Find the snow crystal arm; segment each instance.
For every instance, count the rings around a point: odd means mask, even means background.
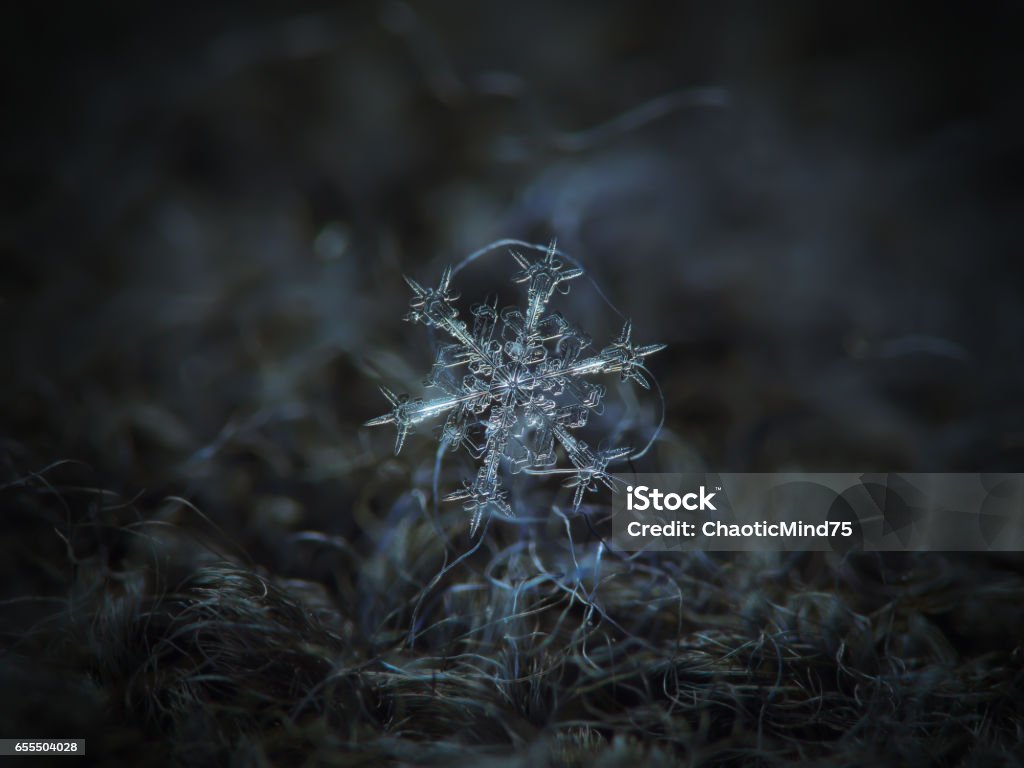
[[[581,360],[563,369],[552,370],[541,375],[541,378],[556,378],[563,377],[571,379],[597,373],[619,372],[623,379],[633,379],[646,389],[650,389],[650,384],[640,371],[644,358],[665,348],[665,344],[635,345],[631,342],[631,323],[627,321],[619,338],[596,355]]]
[[[596,480],[600,482],[610,489],[614,489],[613,477],[606,471],[609,464],[626,458],[631,452],[630,447],[623,447],[598,450],[596,454],[583,442],[577,439],[563,425],[557,424],[553,427],[554,435],[565,450],[567,455],[577,469],[576,475],[565,485],[576,488],[573,507],[579,507],[585,490],[596,490]]]
[[[396,425],[398,431],[395,447],[395,454],[399,453],[412,426],[450,410],[461,403],[470,400],[469,396],[452,397],[452,396],[437,398],[425,401],[421,399],[410,400],[407,395],[399,396],[386,387],[380,385],[380,390],[394,407],[391,412],[365,422],[365,426],[375,426],[392,423]]]
[[[479,345],[464,322],[458,318],[458,311],[453,303],[459,298],[459,294],[450,290],[451,268],[447,267],[437,288],[426,288],[410,277],[404,278],[414,294],[410,302],[411,309],[406,318],[413,322],[421,322],[427,326],[440,328],[448,333],[466,348],[469,357],[474,357],[485,362],[490,363],[490,354]]]
[[[528,336],[533,335],[538,321],[555,290],[559,285],[582,275],[583,269],[576,267],[566,267],[563,262],[555,257],[557,251],[556,241],[552,240],[544,259],[538,262],[531,263],[520,254],[514,251],[511,252],[522,270],[513,277],[514,282],[528,282],[527,297],[528,302],[525,331]]]
[[[500,465],[512,436],[511,430],[516,420],[514,393],[508,393],[501,405],[492,408],[490,416],[486,423],[486,443],[484,449],[484,460],[472,484],[452,493],[445,497],[446,501],[463,500],[465,510],[471,513],[470,536],[474,535],[488,506],[493,506],[508,517],[514,517],[514,513],[507,501],[508,492],[501,487]]]

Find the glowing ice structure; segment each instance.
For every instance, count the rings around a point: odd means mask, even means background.
[[[452,268],[446,268],[436,289],[405,278],[414,293],[407,319],[443,331],[453,340],[439,345],[427,385],[441,391],[440,397],[411,399],[381,386],[381,391],[394,408],[388,413],[365,423],[369,426],[396,424],[396,455],[415,425],[448,414],[440,436],[442,450],[463,447],[481,463],[473,481],[464,481],[464,487],[444,497],[444,501],[462,501],[471,516],[470,534],[474,535],[484,514],[493,508],[510,517],[515,516],[500,478],[503,463],[513,472],[572,474],[565,485],[575,487],[574,506],[579,507],[585,490],[597,490],[598,482],[614,490],[608,464],[631,456],[631,447],[594,449],[572,433],[586,424],[591,412],[601,414],[605,387],[585,380],[590,375],[616,373],[649,389],[643,359],[665,347],[661,344],[637,346],[631,341],[631,323],[627,320],[617,340],[596,353],[586,356],[591,339],[557,312],[545,314],[554,292],[568,293],[569,283],[583,275],[584,269],[563,262],[553,240],[543,258],[533,263],[516,251],[510,251],[520,268],[512,281],[527,284],[527,308],[497,308],[497,299],[474,306],[472,329],[459,319],[455,302],[460,295],[450,288]],[[558,444],[574,468],[556,470]]]

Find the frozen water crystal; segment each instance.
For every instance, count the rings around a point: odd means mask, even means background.
[[[591,339],[557,312],[546,312],[554,293],[567,294],[571,283],[583,274],[583,269],[563,262],[553,240],[543,258],[533,263],[517,251],[510,251],[519,267],[512,281],[526,285],[526,308],[507,307],[498,311],[496,299],[472,307],[472,328],[460,319],[455,303],[459,295],[451,289],[452,269],[446,268],[437,287],[425,287],[411,278],[405,278],[413,292],[407,319],[444,332],[451,339],[439,345],[427,384],[441,393],[437,397],[412,399],[380,387],[392,407],[391,412],[366,422],[367,426],[393,424],[397,427],[396,455],[415,425],[445,416],[440,438],[445,449],[465,448],[480,464],[475,477],[443,500],[462,501],[471,518],[470,535],[476,531],[485,512],[492,509],[514,516],[502,478],[503,467],[513,472],[566,471],[570,476],[565,485],[575,488],[574,507],[579,507],[585,491],[597,489],[599,483],[614,488],[608,465],[631,455],[631,447],[594,448],[572,433],[585,425],[591,413],[601,413],[605,387],[587,380],[594,375],[614,373],[649,389],[643,359],[665,347],[661,344],[635,345],[631,338],[631,323],[626,320],[618,339],[594,354],[587,354]],[[573,469],[555,470],[559,445]]]

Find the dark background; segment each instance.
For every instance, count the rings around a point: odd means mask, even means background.
[[[643,469],[1020,472],[1024,465],[1024,301],[1020,4],[766,3],[382,3],[346,4],[72,4],[7,10],[2,25],[4,104],[0,127],[0,480],[5,508],[0,575],[6,610],[2,736],[76,736],[123,729],[122,758],[144,743],[234,744],[229,729],[183,737],[185,715],[129,715],[114,706],[153,644],[122,652],[114,672],[84,638],[119,596],[137,594],[136,612],[209,564],[203,546],[270,579],[295,580],[316,593],[328,631],[346,642],[384,623],[400,635],[412,616],[375,607],[371,581],[386,595],[403,571],[379,530],[414,515],[416,489],[429,493],[434,442],[424,429],[393,459],[391,431],[360,426],[387,408],[377,383],[417,394],[430,360],[424,329],[403,324],[406,273],[433,284],[444,266],[499,237],[560,242],[633,319],[635,340],[670,345],[650,361],[666,393],[667,427]],[[928,583],[946,595],[924,612],[953,666],[1003,653],[989,678],[961,680],[960,697],[1020,675],[1020,558],[927,560]],[[562,308],[604,344],[617,331],[616,320],[582,288]],[[930,758],[955,762],[985,742],[1001,755],[1021,711],[1011,702],[996,726]],[[504,289],[515,264],[496,253],[459,277],[466,294]],[[143,557],[125,528],[145,520],[188,532],[206,544],[164,542]],[[348,565],[320,565],[293,538],[307,530],[353,547]],[[780,595],[842,588],[838,565],[821,563],[779,586]],[[787,570],[770,562],[754,564],[711,612],[729,613],[755,593],[758,573]],[[990,628],[955,614],[958,597],[996,580],[1001,596],[977,598]],[[83,650],[68,674],[51,674],[57,637]],[[890,566],[912,583],[917,563],[878,564],[871,578],[887,586]],[[442,564],[439,557],[410,567],[408,582],[422,587]],[[69,678],[89,717],[61,713]],[[399,641],[374,636],[360,658],[374,659]],[[525,751],[554,720],[534,713]],[[811,744],[854,732],[850,724],[804,738]],[[45,679],[37,700],[18,695],[30,681]],[[118,632],[127,648],[142,631],[130,622]],[[879,623],[875,649],[912,654],[889,646]],[[887,591],[863,615],[900,600]],[[416,759],[381,747],[380,759]],[[337,735],[352,748],[369,736]],[[469,547],[462,531],[451,552]],[[455,738],[439,726],[429,738]]]

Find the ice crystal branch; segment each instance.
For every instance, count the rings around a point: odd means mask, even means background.
[[[559,313],[546,311],[554,293],[567,294],[571,283],[585,272],[561,260],[553,240],[542,259],[532,262],[515,250],[509,251],[520,268],[511,279],[526,286],[526,308],[506,307],[498,311],[497,299],[472,306],[472,328],[460,319],[455,303],[460,295],[451,288],[452,268],[446,268],[436,288],[426,287],[408,277],[404,278],[414,293],[406,319],[442,331],[451,339],[439,345],[427,384],[441,393],[431,399],[401,397],[382,385],[381,390],[392,406],[391,412],[366,422],[367,426],[393,424],[397,427],[396,455],[415,425],[445,416],[440,438],[443,450],[465,448],[480,464],[476,476],[443,500],[462,501],[471,518],[470,534],[474,534],[485,512],[493,508],[512,518],[514,513],[501,479],[503,467],[512,472],[564,472],[571,475],[565,485],[575,487],[574,506],[579,507],[585,491],[597,489],[599,484],[615,489],[607,466],[630,455],[631,447],[593,448],[572,432],[586,425],[591,413],[602,413],[605,388],[586,379],[594,375],[615,373],[650,389],[643,359],[664,348],[664,344],[636,345],[631,339],[631,324],[627,319],[617,340],[590,355],[591,339]],[[558,446],[573,468],[557,470]]]

